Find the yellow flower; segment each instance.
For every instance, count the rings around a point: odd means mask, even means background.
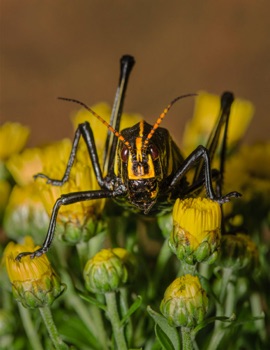
[[[169,242],[170,247],[180,260],[184,260],[189,264],[193,264],[197,262],[204,262],[213,263],[217,256],[217,252],[219,248],[221,233],[220,234],[221,220],[221,210],[218,203],[207,198],[189,198],[184,200],[177,199],[173,209],[173,230],[170,237]]]
[[[83,201],[61,207],[58,214],[58,226],[57,235],[63,240],[73,244],[83,241],[87,241],[91,237],[103,229],[103,222],[101,219],[102,213],[105,203],[105,199],[97,199],[95,200]],[[38,178],[39,187],[42,200],[49,215],[55,202],[62,194],[81,191],[94,190],[99,190],[100,188],[97,182],[93,168],[89,159],[89,155],[87,149],[83,147],[79,147],[68,181],[61,186],[54,186],[47,184],[44,179]],[[68,148],[64,148],[63,152],[66,156],[62,155],[62,159],[57,159],[54,153],[53,146],[50,150],[51,157],[47,156],[43,169],[43,173],[54,179],[61,179],[65,171],[69,155]]]
[[[183,138],[183,148],[186,154],[190,154],[198,145],[205,145],[218,117],[220,109],[220,96],[210,94],[203,92],[199,92],[196,102],[193,118],[186,126]],[[228,132],[228,144],[230,148],[236,145],[243,136],[254,114],[254,107],[252,103],[245,100],[237,99],[232,103]]]
[[[241,201],[236,201],[232,203],[233,205],[232,214],[239,214],[244,217],[245,226],[248,227],[249,231],[256,230],[269,219],[270,207],[270,142],[263,142],[252,145],[246,145],[241,147],[238,152],[231,156],[228,160],[226,167],[224,186],[225,191],[238,190],[242,195]]]
[[[252,145],[243,145],[236,154],[229,158],[227,165],[228,170],[225,174],[225,186],[229,189],[233,188],[243,194],[243,200],[250,201],[256,194],[260,194],[266,199],[270,199],[270,142],[263,142]]]
[[[49,261],[45,254],[37,259],[32,259],[28,256],[27,256],[19,262],[15,260],[16,257],[19,253],[27,251],[34,251],[40,247],[35,246],[31,237],[26,237],[23,244],[17,244],[10,242],[6,248],[3,257],[7,271],[12,287],[13,294],[16,300],[22,303],[25,307],[30,308],[45,307],[43,306],[51,305],[56,298],[64,291],[64,287],[60,282],[59,278],[51,266]]]
[[[22,154],[11,157],[7,163],[7,167],[17,183],[22,186],[22,190],[16,189],[12,195],[12,199],[8,215],[9,235],[13,232],[17,235],[17,230],[13,228],[19,217],[24,216],[23,223],[29,224],[29,233],[33,234],[34,231],[41,232],[38,228],[38,222],[34,219],[43,214],[42,210],[35,210],[33,203],[40,209],[44,206],[48,216],[50,216],[52,208],[56,200],[63,194],[73,192],[100,189],[95,177],[92,165],[90,161],[88,152],[86,148],[79,147],[69,180],[63,186],[55,186],[46,183],[46,180],[39,178],[34,182],[33,176],[38,173],[42,173],[47,175],[51,178],[60,180],[64,175],[71,150],[71,140],[65,139],[40,148],[26,149]],[[62,207],[59,212],[58,219],[58,237],[71,243],[76,243],[80,241],[85,241],[102,229],[103,223],[99,220],[106,200],[91,200],[77,203]],[[28,192],[29,198],[22,194]],[[19,225],[19,231],[25,225]],[[44,221],[42,219],[42,230]],[[40,204],[36,203],[40,200]]]
[[[162,301],[160,307],[161,312],[167,319],[170,325],[174,327],[187,327],[192,328],[202,322],[206,314],[208,306],[208,299],[206,293],[203,289],[197,276],[185,275],[174,280],[166,290]]]
[[[26,235],[31,235],[36,240],[38,240],[46,234],[49,222],[49,216],[45,209],[40,196],[39,185],[34,182],[23,187],[16,185],[13,188],[6,207],[4,218],[4,227],[6,235],[10,238],[15,240]]]
[[[112,249],[103,249],[87,262],[84,271],[84,277],[86,284],[88,290],[94,293],[105,293],[114,291],[126,284],[134,277],[134,258],[131,253],[126,250],[122,248],[116,248]]]
[[[24,146],[28,138],[29,134],[29,128],[25,127],[18,123],[12,123],[8,122],[0,126],[0,160],[4,161],[9,158],[12,154],[20,152]]]
[[[46,170],[46,166],[55,160],[56,161],[54,165],[57,171],[59,161],[64,167],[64,163],[67,163],[71,148],[71,140],[65,139],[46,146],[42,148],[30,148],[25,150],[20,154],[14,154],[6,163],[6,165],[10,173],[11,173],[17,184],[24,186],[34,181],[34,177],[33,176]],[[61,168],[62,172],[64,170]]]

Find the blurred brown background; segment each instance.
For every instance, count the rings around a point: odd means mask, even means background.
[[[134,55],[137,62],[130,81],[125,107],[126,111],[140,112],[148,121],[153,121],[171,99],[181,94],[203,90],[219,94],[225,90],[231,90],[239,97],[252,100],[256,107],[256,115],[247,134],[247,140],[269,139],[270,130],[269,115],[270,49],[270,2],[261,0],[256,1],[242,0],[176,1],[118,0],[114,1],[96,0],[48,0],[44,1],[24,0],[1,0],[1,29],[0,33],[1,51],[1,86],[0,97],[1,107],[0,114],[1,122],[7,120],[20,122],[32,127],[30,146],[71,135],[72,131],[69,114],[78,107],[56,100],[57,96],[75,97],[90,105],[100,101],[112,103],[118,78],[119,66],[119,58],[126,53]],[[176,139],[180,140],[183,123],[192,115],[194,99],[187,99],[178,103],[164,122],[164,126],[169,128]]]

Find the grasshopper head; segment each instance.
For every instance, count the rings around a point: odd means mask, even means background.
[[[115,164],[115,172],[121,179],[127,190],[130,202],[135,206],[146,213],[149,211],[156,201],[159,191],[159,184],[163,177],[162,165],[160,155],[162,151],[161,147],[162,141],[159,145],[155,143],[156,139],[155,137],[145,147],[144,142],[152,127],[152,126],[144,121],[142,121],[130,128],[126,129],[121,132],[124,138],[129,140],[129,146],[119,141],[118,145],[117,160]]]

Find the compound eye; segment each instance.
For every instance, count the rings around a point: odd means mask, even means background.
[[[128,148],[126,145],[124,145],[121,151],[121,160],[126,163],[128,160],[129,149]]]
[[[152,159],[155,160],[159,157],[159,153],[158,149],[155,145],[151,145],[150,148],[149,148]]]

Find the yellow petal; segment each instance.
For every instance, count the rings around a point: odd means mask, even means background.
[[[0,158],[1,160],[5,160],[11,156],[12,154],[20,152],[23,148],[24,147],[30,133],[29,128],[25,127],[18,123],[12,123],[8,122],[0,126]]]

